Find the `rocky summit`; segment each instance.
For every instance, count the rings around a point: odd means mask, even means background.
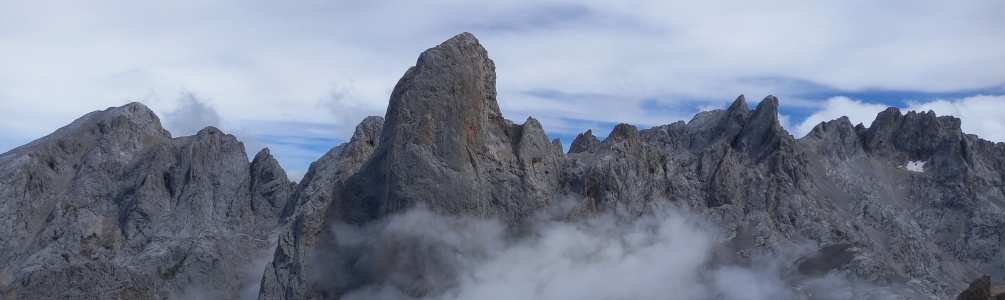
[[[193,136],[172,137],[148,108],[138,103],[92,112],[47,136],[0,155],[0,296],[4,299],[264,299],[403,298],[471,298],[464,286],[488,273],[463,271],[482,262],[509,257],[491,249],[550,246],[533,238],[552,236],[542,228],[596,228],[599,223],[629,226],[652,216],[686,218],[664,212],[670,207],[715,228],[707,260],[698,261],[697,273],[729,267],[750,270],[765,260],[774,261],[778,299],[985,299],[998,295],[992,280],[1005,277],[1005,144],[962,133],[959,118],[888,108],[867,127],[842,118],[818,124],[806,137],[795,139],[778,121],[779,98],[767,96],[752,108],[741,95],[728,108],[702,112],[690,120],[644,129],[621,123],[602,141],[588,131],[578,136],[564,154],[560,140],[550,140],[539,122],[531,117],[519,124],[503,118],[497,101],[495,65],[473,34],[463,33],[423,52],[395,85],[384,117],[368,117],[359,124],[350,140],[315,160],[301,182],[293,183],[266,148],[250,161],[241,141],[210,126]],[[735,290],[708,287],[693,297],[713,299],[739,299]],[[826,294],[813,287],[837,277],[852,283],[847,290]],[[628,234],[603,235],[618,244],[664,227],[643,227]],[[698,273],[696,285],[709,278],[741,287],[743,282]],[[578,263],[610,254],[602,251],[583,254]],[[683,255],[675,252],[656,252],[655,257]]]

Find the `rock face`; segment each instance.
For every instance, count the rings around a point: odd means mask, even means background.
[[[319,238],[323,238],[327,216],[346,209],[348,201],[342,199],[339,192],[348,179],[359,171],[360,167],[372,154],[379,143],[384,121],[382,117],[369,117],[356,127],[353,137],[346,143],[332,149],[311,165],[303,180],[297,186],[283,212],[282,222],[288,224],[289,229],[280,234],[273,261],[267,265],[261,283],[261,294],[263,299],[305,299],[321,297],[316,286],[318,270],[312,268],[320,259],[313,254]]]
[[[392,93],[379,143],[359,173],[351,178],[341,196],[350,202],[339,218],[350,223],[363,223],[423,202],[443,213],[498,217],[515,224],[528,214],[546,206],[557,187],[561,150],[550,143],[539,123],[533,118],[518,126],[502,118],[496,99],[494,64],[473,35],[464,33],[423,52],[414,67],[408,69]]]
[[[272,244],[269,235],[277,228],[278,214],[289,195],[289,180],[266,149],[249,165],[242,143],[214,128],[207,128],[192,136],[172,139],[154,114],[142,104],[133,103],[125,106],[91,113],[50,135],[0,156],[0,209],[4,214],[1,238],[3,249],[0,291],[5,299],[34,298],[158,299],[165,298],[236,298],[244,288],[256,282],[259,274],[248,271],[254,259],[267,255]]]
[[[475,37],[465,32],[423,52],[394,88],[385,116],[364,119],[348,142],[332,149],[312,165],[302,181],[294,186],[266,148],[249,162],[240,141],[211,127],[191,137],[171,138],[150,111],[138,103],[89,114],[48,136],[0,156],[0,244],[3,248],[0,290],[4,297],[59,298],[234,298],[260,284],[259,299],[335,299],[374,284],[390,282],[405,297],[435,296],[459,280],[447,265],[453,252],[440,253],[429,241],[388,240],[379,251],[345,242],[358,230],[418,206],[440,215],[498,220],[507,237],[526,235],[535,218],[546,212],[571,222],[603,214],[628,222],[672,205],[703,216],[720,227],[723,252],[715,257],[738,265],[797,246],[813,248],[792,266],[791,278],[842,274],[879,286],[895,286],[915,298],[948,298],[964,288],[963,283],[978,274],[1005,277],[1005,146],[962,133],[959,119],[889,108],[868,127],[843,118],[819,124],[807,136],[797,140],[781,127],[778,118],[779,99],[768,95],[752,109],[741,95],[726,109],[701,112],[689,121],[643,129],[620,123],[602,142],[589,130],[573,140],[568,153],[562,153],[560,141],[549,141],[539,121],[529,118],[520,125],[502,118],[496,98],[494,64]],[[264,267],[253,263],[260,257],[272,258]]]
[[[337,280],[350,272],[323,262],[343,260],[346,253],[335,249],[331,227],[334,223],[364,224],[423,202],[436,212],[499,218],[516,230],[529,215],[548,206],[558,189],[562,149],[550,142],[538,121],[530,118],[520,126],[502,118],[496,101],[494,65],[473,35],[464,33],[424,52],[398,83],[393,92],[385,119],[369,118],[361,124],[350,142],[333,150],[312,166],[293,198],[303,203],[311,203],[302,199],[324,195],[314,204],[308,204],[306,212],[299,206],[293,208],[296,216],[289,239],[283,234],[275,259],[263,278],[263,298],[321,298],[337,296],[369,281]],[[307,280],[313,278],[335,278],[312,286]],[[334,174],[322,168],[338,169]],[[421,272],[410,276],[422,277]]]

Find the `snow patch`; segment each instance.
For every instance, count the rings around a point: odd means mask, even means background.
[[[909,161],[909,162],[906,167],[909,171],[918,172],[923,172],[925,163],[924,161]]]

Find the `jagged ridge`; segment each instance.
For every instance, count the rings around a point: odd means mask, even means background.
[[[261,299],[332,298],[390,275],[355,276],[366,263],[342,264],[357,254],[340,250],[332,224],[365,224],[423,203],[437,213],[499,219],[517,237],[528,227],[527,219],[567,198],[574,202],[563,218],[572,220],[607,212],[626,220],[650,213],[664,205],[677,205],[706,216],[722,227],[728,254],[721,259],[739,261],[780,251],[794,244],[813,244],[820,250],[798,265],[798,271],[809,275],[838,271],[882,285],[904,285],[917,292],[946,298],[980,272],[1005,277],[1002,234],[1005,227],[1005,144],[988,142],[960,131],[960,119],[887,109],[868,127],[852,124],[845,118],[819,124],[803,139],[795,139],[778,124],[778,98],[768,95],[752,111],[742,95],[726,109],[701,112],[691,120],[641,130],[630,124],[618,124],[603,142],[588,131],[578,136],[564,154],[558,141],[549,141],[540,123],[532,118],[519,125],[503,118],[496,101],[494,64],[475,37],[465,32],[423,53],[393,89],[386,116],[365,118],[348,142],[332,149],[311,166],[303,180],[294,187],[266,148],[249,163],[241,142],[211,127],[191,137],[170,138],[155,115],[139,103],[89,114],[48,136],[0,156],[0,211],[10,214],[0,238],[6,253],[0,294],[48,297],[79,295],[102,298],[183,298],[193,285],[234,297],[248,278],[235,270],[252,261],[255,252],[277,245],[261,281]],[[396,278],[418,283],[441,266],[390,265]],[[31,283],[48,278],[69,278],[54,289],[41,290]],[[409,287],[413,296],[436,295],[436,286]],[[905,168],[911,160],[925,162],[921,172]]]

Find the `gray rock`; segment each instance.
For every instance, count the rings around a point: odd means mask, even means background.
[[[250,208],[252,212],[260,212],[270,216],[269,220],[278,218],[286,206],[286,202],[291,194],[294,187],[289,180],[285,172],[274,157],[270,153],[269,148],[264,148],[255,156],[250,166],[251,173],[252,199]]]
[[[600,143],[599,139],[592,134],[592,130],[587,130],[586,132],[578,135],[577,136],[572,143],[569,149],[569,154],[576,153],[580,153],[584,152],[595,151],[597,147]]]
[[[266,267],[261,286],[261,299],[303,299],[324,298],[325,294],[321,293],[317,280],[320,276],[314,266],[319,264],[314,254],[315,246],[322,233],[327,217],[334,212],[346,209],[345,201],[338,197],[340,189],[348,178],[357,173],[360,167],[372,154],[379,141],[384,122],[384,118],[371,116],[356,126],[354,134],[350,141],[332,149],[311,165],[307,173],[295,190],[283,213],[283,223],[288,224],[288,228],[281,230],[273,259]]]
[[[206,128],[194,136],[171,139],[154,114],[141,104],[134,103],[89,114],[50,135],[0,156],[0,176],[4,183],[0,188],[4,227],[0,235],[5,252],[0,290],[4,297],[131,299],[206,297],[213,298],[236,298],[246,286],[256,282],[259,274],[249,271],[255,259],[266,256],[271,248],[269,237],[278,225],[278,208],[253,209],[253,201],[282,204],[289,195],[281,189],[290,182],[267,153],[260,155],[260,165],[252,171],[240,141],[213,128]]]
[[[558,165],[561,150],[550,143],[537,121],[530,119],[522,125],[516,125],[502,118],[496,99],[494,64],[472,34],[464,33],[422,53],[415,65],[407,71],[392,93],[379,143],[372,156],[347,183],[342,195],[349,206],[337,217],[347,222],[359,224],[411,207],[418,203],[426,203],[436,211],[451,214],[467,214],[498,217],[513,224],[546,205],[550,199],[541,195],[553,193],[559,172]],[[539,180],[535,177],[538,173],[548,175]]]

